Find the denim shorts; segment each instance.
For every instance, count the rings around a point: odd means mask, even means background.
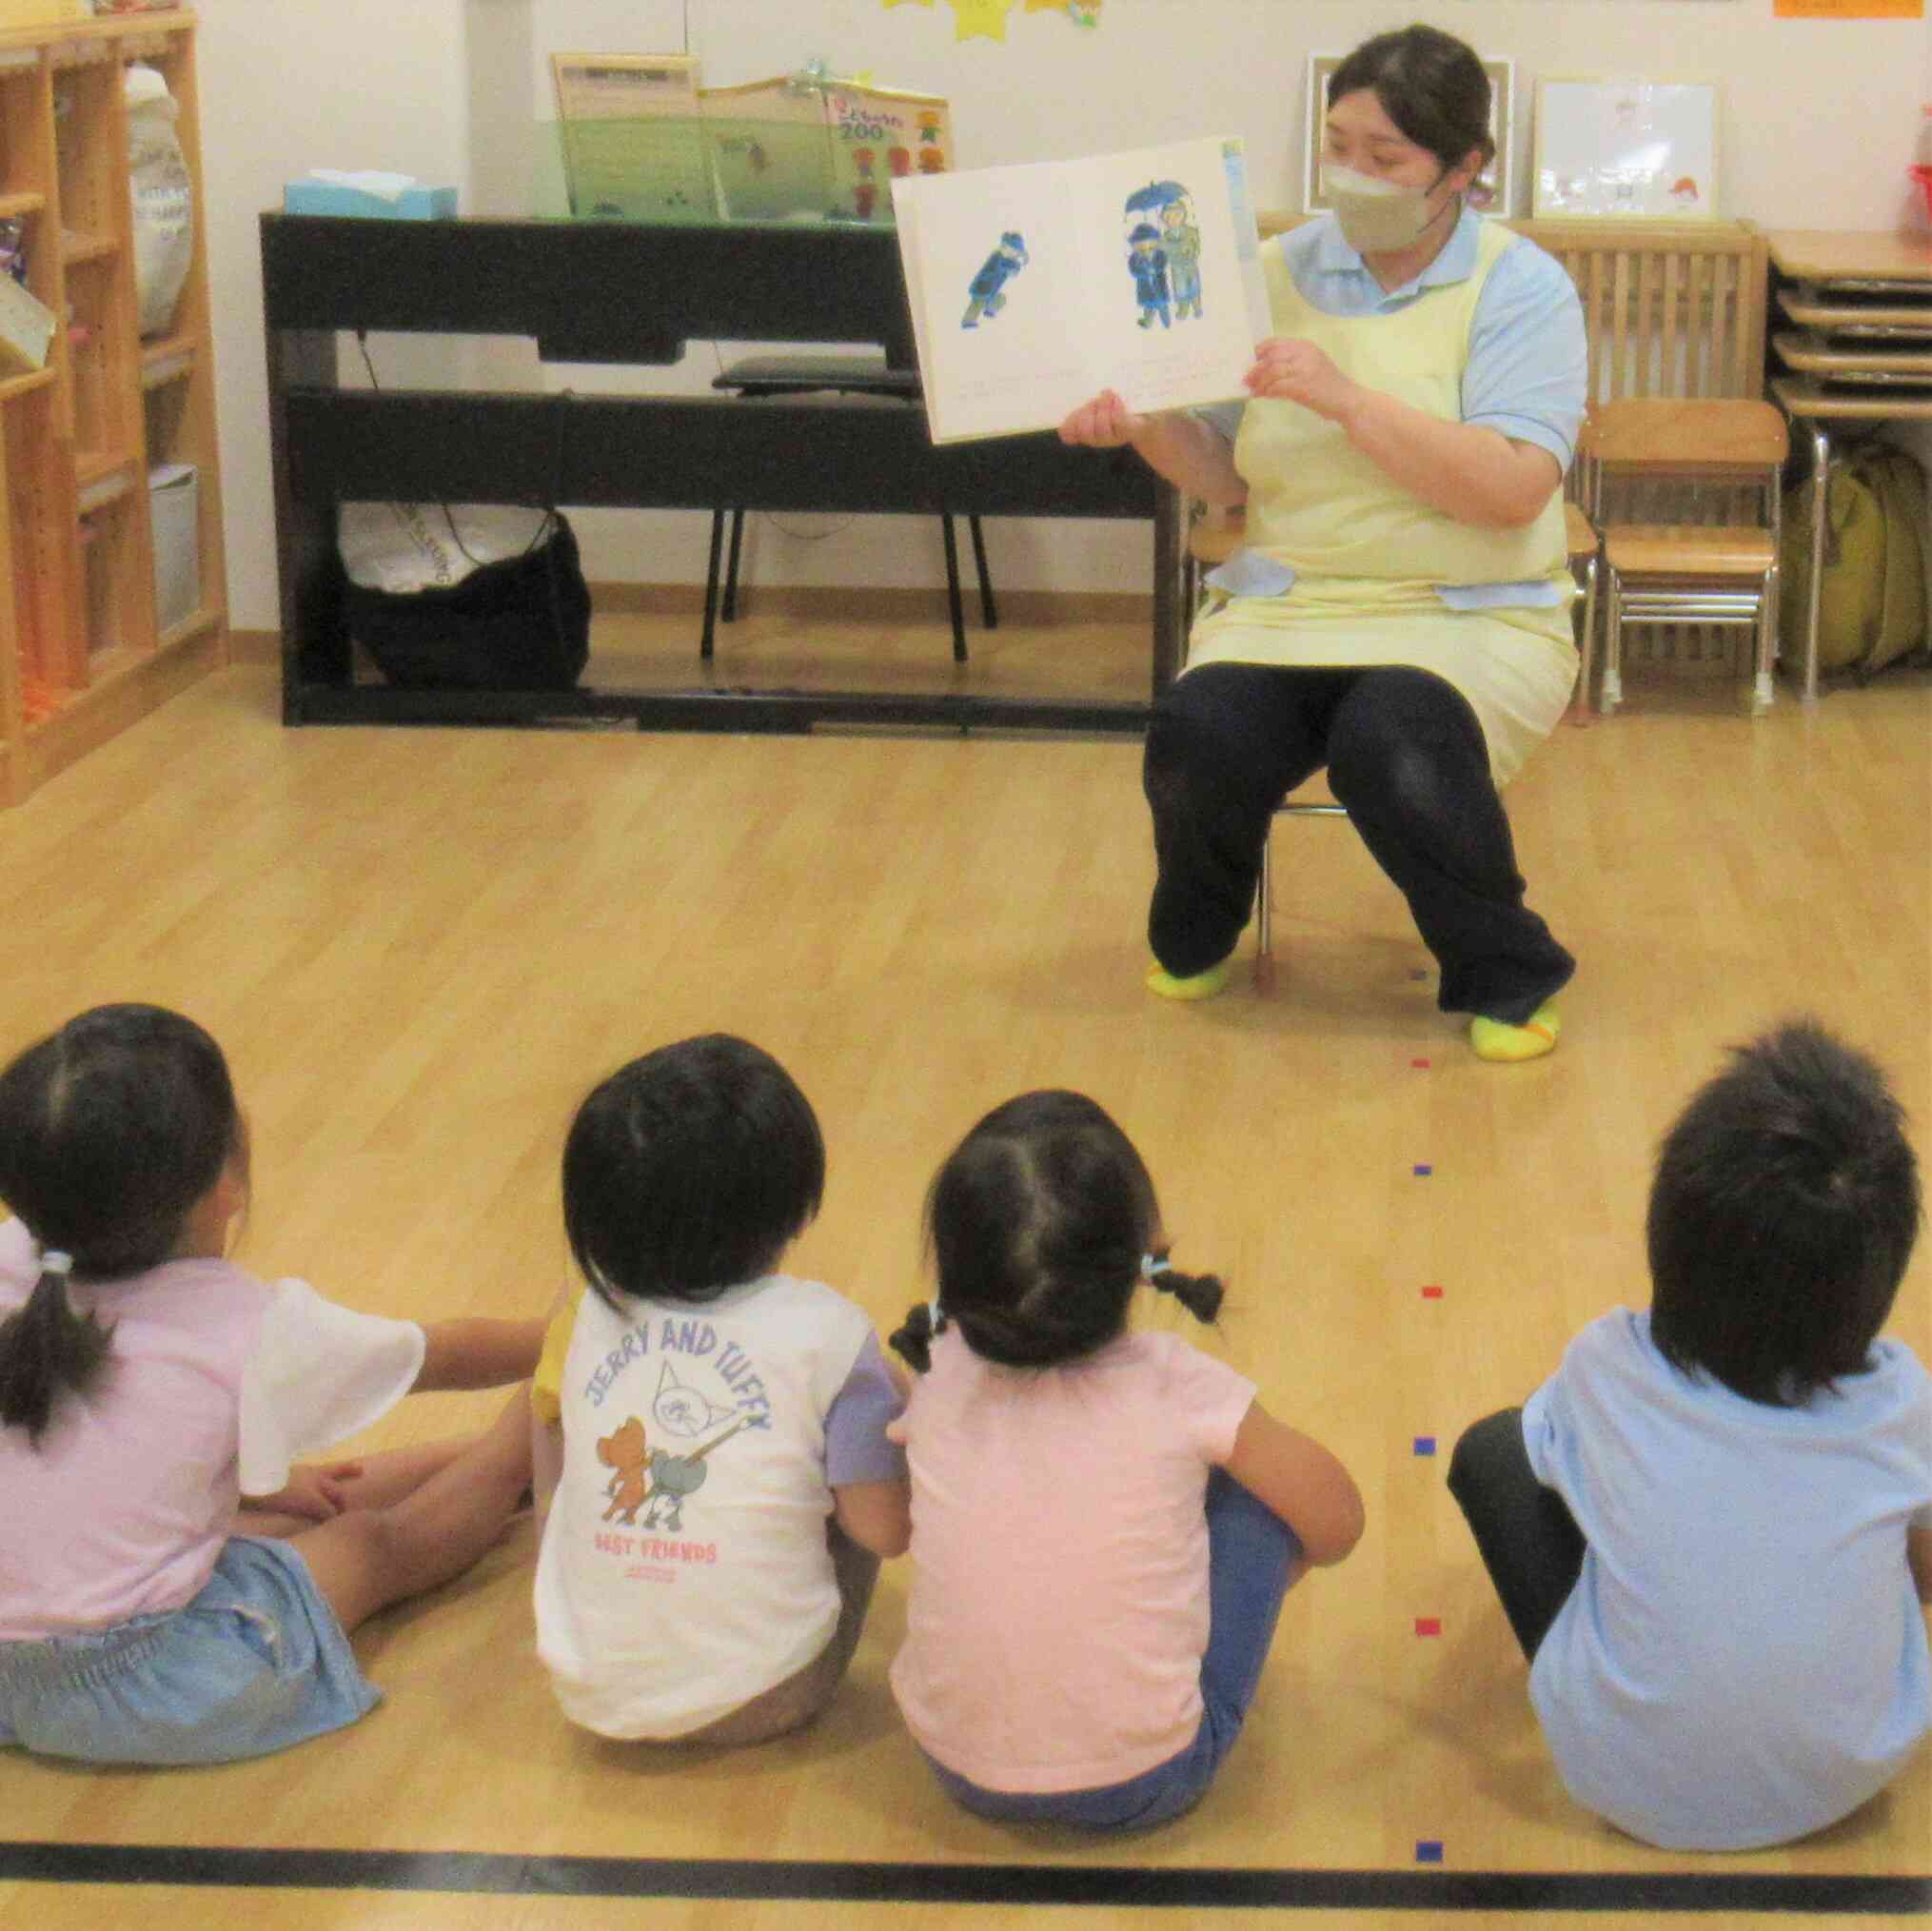
[[[287,1541],[237,1535],[227,1541],[210,1580],[190,1603],[173,1611],[136,1617],[105,1631],[0,1644],[0,1744],[88,1763],[156,1765],[226,1763],[265,1755],[349,1724],[375,1707],[382,1694],[362,1676],[347,1639],[299,1552]]]

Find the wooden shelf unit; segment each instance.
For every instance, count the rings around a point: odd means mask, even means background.
[[[226,594],[192,12],[153,11],[0,30],[0,217],[24,224],[29,289],[62,321],[43,369],[0,365],[0,807],[14,802],[222,662],[227,649]],[[124,69],[138,61],[160,69],[178,107],[176,129],[192,185],[193,249],[189,274],[165,335],[140,338]],[[196,470],[196,609],[164,627],[157,613],[155,524],[148,478],[158,466],[187,463]]]

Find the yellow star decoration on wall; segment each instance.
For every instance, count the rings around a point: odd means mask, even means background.
[[[956,11],[956,39],[959,41],[981,35],[999,42],[1005,42],[1007,17],[1019,0],[951,0]],[[1103,0],[1024,0],[1024,10],[1029,14],[1045,11],[1066,13],[1078,27],[1096,27]],[[937,0],[880,0],[886,10],[903,5],[936,6]]]
[[[1004,42],[1006,38],[1006,18],[1013,0],[953,0],[956,17],[956,41],[961,41],[982,34],[996,41]]]

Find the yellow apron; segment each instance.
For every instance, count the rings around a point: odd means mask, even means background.
[[[1249,484],[1246,545],[1296,573],[1292,587],[1279,596],[1225,598],[1193,627],[1188,668],[1217,661],[1305,666],[1410,665],[1439,674],[1464,695],[1481,721],[1496,783],[1506,783],[1564,714],[1578,668],[1567,607],[1572,595],[1561,499],[1555,495],[1531,524],[1494,531],[1462,524],[1405,490],[1352,446],[1340,427],[1296,403],[1259,400],[1247,404],[1233,453]],[[1267,250],[1266,268],[1274,332],[1315,342],[1348,376],[1442,419],[1457,421],[1470,328],[1487,274],[1515,236],[1496,223],[1485,223],[1475,270],[1464,282],[1431,287],[1399,311],[1349,317],[1323,314],[1301,298],[1277,247]],[[1558,585],[1563,597],[1555,605],[1451,610],[1435,588],[1540,580]]]

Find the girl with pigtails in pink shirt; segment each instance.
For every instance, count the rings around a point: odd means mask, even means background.
[[[908,1635],[891,1672],[900,1711],[945,1789],[968,1808],[992,1818],[1123,1829],[1167,1822],[1196,1803],[1234,1742],[1255,1691],[1285,1591],[1306,1567],[1339,1563],[1360,1538],[1364,1511],[1354,1481],[1328,1449],[1267,1413],[1248,1379],[1169,1333],[1129,1331],[1129,1308],[1140,1284],[1173,1294],[1203,1321],[1217,1313],[1222,1283],[1170,1266],[1153,1186],[1134,1148],[1098,1104],[1074,1092],[1035,1092],[1009,1101],[979,1121],[937,1173],[925,1209],[938,1297],[914,1310],[892,1343],[920,1373],[895,1433],[908,1448],[913,1502]]]

